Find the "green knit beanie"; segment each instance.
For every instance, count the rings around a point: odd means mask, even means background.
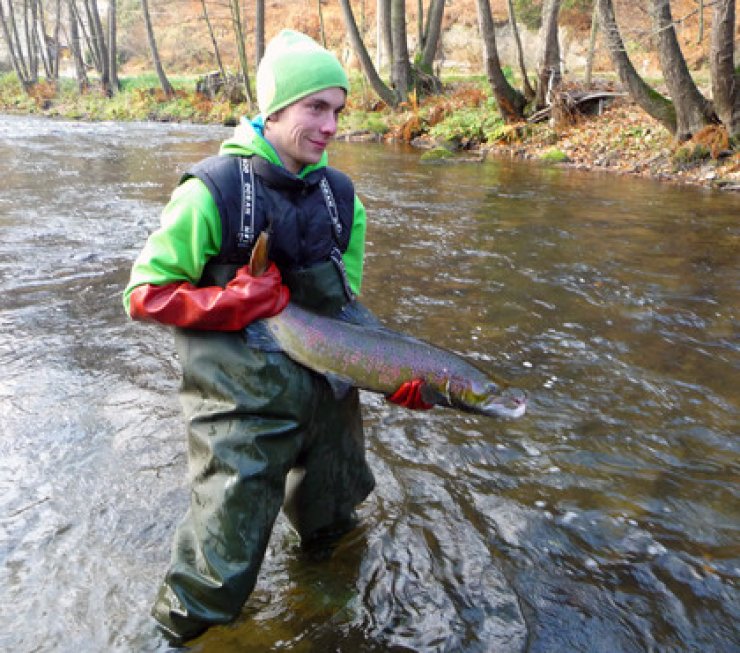
[[[259,109],[265,118],[308,95],[328,88],[339,87],[349,92],[349,84],[347,76],[336,56],[304,34],[288,29],[282,31],[269,42],[258,68],[256,77],[257,97]]]

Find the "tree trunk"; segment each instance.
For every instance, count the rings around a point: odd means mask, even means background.
[[[4,0],[0,0],[0,21],[13,68],[17,78],[26,93],[27,93],[36,82],[31,77],[27,61],[24,55],[18,33],[12,1],[8,1],[7,12],[3,4]]]
[[[430,73],[432,72],[434,60],[436,55],[439,43],[445,7],[445,0],[431,0],[427,18],[427,22],[425,30],[424,43],[420,64],[421,69],[425,72]]]
[[[392,107],[397,106],[398,101],[392,90],[383,82],[374,66],[365,46],[361,36],[351,7],[350,0],[340,0],[345,28],[348,34],[350,42],[355,53],[359,60],[361,67],[366,78],[377,95],[388,105]]]
[[[109,72],[110,85],[112,93],[117,93],[120,89],[120,82],[118,77],[117,48],[117,13],[116,0],[109,0],[108,11],[108,50]]]
[[[489,0],[477,0],[479,27],[483,43],[487,76],[503,119],[508,123],[520,121],[524,118],[523,112],[526,102],[525,97],[509,84],[501,68],[495,37],[495,28],[491,11]]]
[[[255,9],[255,69],[259,64],[264,54],[265,46],[265,0],[256,0]]]
[[[89,87],[89,83],[82,55],[81,46],[81,39],[78,27],[78,16],[74,4],[74,0],[67,0],[67,5],[69,17],[69,46],[72,52],[75,68],[78,91],[83,94]]]
[[[110,71],[109,56],[105,34],[98,7],[97,0],[85,0],[86,8],[88,12],[88,17],[90,22],[89,27],[91,31],[95,52],[97,53],[97,68],[100,75],[100,80],[101,88],[106,95],[112,95],[110,76]]]
[[[561,73],[560,54],[558,35],[558,17],[560,9],[560,0],[547,0],[543,6],[542,25],[540,32],[540,41],[542,49],[538,70],[538,83],[535,103],[537,108],[542,108],[550,104],[551,92],[559,86],[562,77]]]
[[[588,89],[591,85],[592,79],[593,62],[595,53],[595,47],[598,28],[598,8],[595,3],[592,10],[592,20],[589,41],[585,74],[584,79],[584,84]]]
[[[89,53],[93,67],[99,71],[100,65],[98,55],[95,48],[95,43],[87,29],[86,24],[90,24],[92,20],[86,0],[82,0],[86,16],[86,20],[84,20],[76,3],[76,0],[71,0],[69,5],[71,10],[75,13],[78,29],[78,33],[81,34],[80,47],[83,63],[85,59],[85,52]]]
[[[673,103],[649,86],[638,74],[627,54],[616,22],[612,0],[596,0],[598,8],[601,30],[606,39],[612,64],[617,72],[623,86],[627,88],[633,100],[649,115],[657,120],[673,134],[676,130],[676,116]]]
[[[215,58],[222,82],[226,84],[226,71],[223,65],[218,44],[206,6],[205,0],[201,0],[201,5],[203,13],[203,17],[206,23],[208,31],[212,44]]]
[[[390,70],[393,54],[391,19],[391,0],[378,0],[379,6],[383,50],[385,53],[388,64],[388,70]],[[380,73],[380,66],[378,71]]]
[[[79,24],[94,68],[100,72],[102,66],[100,54],[98,47],[98,42],[95,37],[93,25],[93,19],[90,6],[88,0],[82,0],[85,11],[85,20],[79,15]]]
[[[411,86],[411,70],[409,58],[405,9],[405,0],[391,0],[391,18],[392,52],[391,78],[394,89],[399,102],[405,102],[408,97],[408,93]]]
[[[327,43],[326,38],[324,20],[323,15],[322,4],[322,0],[317,0],[317,6],[319,19],[320,31],[321,42],[323,47],[326,48]]]
[[[31,71],[31,76],[34,80],[34,84],[38,79],[39,57],[36,33],[37,11],[37,0],[24,0],[24,30],[27,49],[29,66]]]
[[[236,41],[241,71],[247,100],[250,106],[253,106],[254,102],[249,78],[248,65],[245,46],[245,38],[242,24],[239,0],[230,0],[230,4],[232,24]]]
[[[56,9],[56,20],[53,39],[54,41],[53,65],[55,78],[58,79],[60,70],[61,49],[60,44],[60,36],[62,20],[62,13],[61,0],[56,0],[55,11]]]
[[[513,0],[508,0],[508,5],[509,21],[515,41],[517,50],[517,57],[522,79],[523,93],[527,102],[531,101],[535,97],[536,93],[529,80],[525,64],[522,45],[515,14]]]
[[[711,36],[710,64],[712,83],[712,92],[715,109],[720,120],[726,128],[731,138],[740,137],[740,75],[734,66],[734,48],[735,0],[717,0],[713,14]]]
[[[50,37],[47,32],[46,17],[43,4],[40,0],[32,0],[37,7],[33,30],[44,71],[47,81],[56,82],[56,78],[53,65],[53,48]]]
[[[713,119],[713,111],[710,104],[703,96],[692,79],[678,41],[671,13],[669,0],[651,0],[650,7],[657,35],[659,59],[663,75],[675,108],[676,116],[676,138],[680,141],[688,140],[697,131]]]
[[[169,81],[163,68],[157,46],[149,9],[148,0],[141,0],[142,11],[146,27],[148,42],[152,59],[160,85],[166,97],[170,98],[174,96],[174,90]]]
[[[424,24],[424,5],[423,0],[417,0],[417,52],[420,55],[424,48],[425,35]]]

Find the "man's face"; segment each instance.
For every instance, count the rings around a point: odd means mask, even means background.
[[[331,140],[336,134],[338,117],[345,105],[345,93],[343,89],[335,87],[320,91],[305,97],[272,115],[265,124],[265,137],[274,147],[285,167],[296,175],[307,165],[317,163]]]

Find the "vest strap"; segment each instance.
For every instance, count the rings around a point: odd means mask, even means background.
[[[254,169],[251,157],[241,157],[240,173],[241,185],[241,217],[240,228],[236,236],[238,249],[244,249],[251,250],[256,237],[254,212],[255,202],[255,191]]]
[[[330,186],[326,176],[323,176],[320,181],[319,184],[330,219],[334,236],[335,243],[339,244],[342,233],[342,225],[340,221],[336,202]]]

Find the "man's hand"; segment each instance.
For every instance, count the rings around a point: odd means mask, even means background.
[[[409,409],[418,410],[427,410],[433,408],[433,404],[429,404],[422,399],[422,388],[424,381],[420,379],[415,379],[404,383],[392,394],[387,396],[387,400],[391,402]]]

